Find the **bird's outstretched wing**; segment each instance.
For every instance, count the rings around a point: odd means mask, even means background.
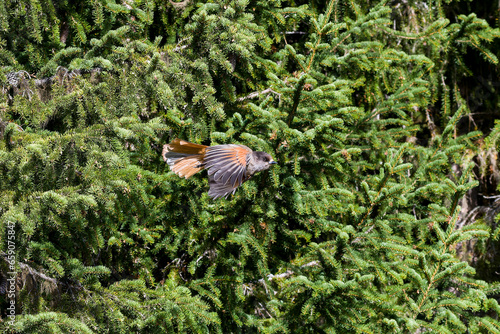
[[[230,144],[228,145],[220,145],[207,148],[203,162],[204,168],[208,170],[210,188],[208,195],[214,199],[221,197],[226,197],[233,192],[244,182],[249,178],[246,171],[249,153],[253,151],[244,145],[236,145]]]

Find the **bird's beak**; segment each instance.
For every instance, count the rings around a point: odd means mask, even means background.
[[[277,162],[273,160],[272,160],[268,163],[271,164],[277,164]]]

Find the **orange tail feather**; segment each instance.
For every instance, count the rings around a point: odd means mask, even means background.
[[[203,169],[203,166],[199,167],[203,160],[202,156],[197,155],[195,156],[187,157],[179,159],[175,162],[173,168],[171,165],[171,170],[175,173],[181,177],[185,177],[186,179],[190,177]]]
[[[164,145],[162,155],[164,159],[170,167],[172,171],[181,177],[189,178],[204,168],[200,166],[203,162],[205,151],[208,146],[191,143],[180,139],[176,139],[169,144]]]
[[[165,154],[165,150],[176,153],[191,154],[204,154],[206,149],[208,146],[197,144],[192,143],[179,139],[175,139],[175,140],[171,142],[171,143],[164,146],[164,152]]]

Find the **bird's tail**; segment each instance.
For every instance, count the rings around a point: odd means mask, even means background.
[[[180,139],[176,139],[169,144],[164,145],[162,155],[165,161],[170,167],[173,172],[179,176],[182,177],[188,178],[195,174],[199,171],[203,169],[203,160],[207,146],[191,143]]]

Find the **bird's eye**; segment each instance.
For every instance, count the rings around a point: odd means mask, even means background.
[[[269,160],[266,156],[264,159],[265,162],[268,162]]]

